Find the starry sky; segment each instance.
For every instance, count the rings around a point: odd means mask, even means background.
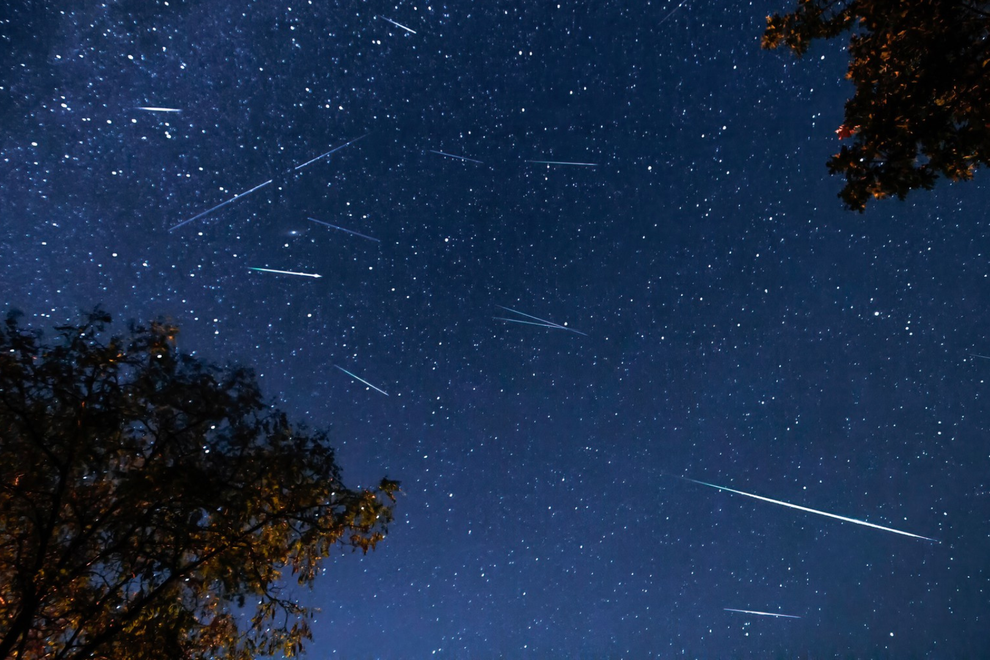
[[[331,431],[349,486],[370,485],[385,474],[403,483],[395,525],[376,553],[335,556],[304,601],[320,609],[309,651],[313,658],[467,658],[984,657],[990,646],[990,408],[990,257],[987,177],[872,205],[864,215],[845,211],[823,163],[837,149],[843,102],[850,94],[843,43],[819,44],[802,59],[758,48],[766,14],[791,8],[784,0],[658,0],[637,2],[210,0],[5,2],[0,19],[0,301],[39,327],[51,327],[100,302],[120,321],[168,316],[181,326],[180,348],[211,360],[253,365],[265,392],[294,418]],[[937,539],[932,542],[819,516],[694,483],[681,476]],[[322,276],[280,275],[256,267]]]

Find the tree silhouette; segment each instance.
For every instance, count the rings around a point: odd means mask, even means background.
[[[22,330],[14,313],[0,327],[0,658],[36,659],[115,658],[232,658],[245,660],[261,655],[299,653],[308,634],[309,611],[292,600],[282,588],[288,575],[309,586],[333,546],[373,549],[390,523],[398,482],[383,479],[376,489],[346,489],[325,434],[290,426],[283,413],[265,404],[252,372],[242,368],[222,369],[176,350],[176,327],[167,324],[131,325],[127,336],[104,339],[109,316],[97,308],[78,325],[57,328],[60,338],[46,345],[40,332]]]
[[[826,164],[831,174],[843,173],[847,181],[839,195],[850,210],[864,211],[868,200],[896,196],[902,199],[914,188],[931,189],[941,175],[955,181],[971,179],[977,167],[990,164],[990,0],[798,0],[797,7],[791,14],[769,16],[761,45],[769,50],[785,45],[800,58],[816,39],[830,40],[850,30],[848,78],[856,85],[854,95],[845,103],[845,119],[837,131],[839,138],[852,138],[851,146],[843,146]]]

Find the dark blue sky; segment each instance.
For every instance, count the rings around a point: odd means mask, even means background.
[[[182,326],[181,348],[218,361],[248,363],[291,416],[330,429],[352,486],[387,475],[404,483],[397,524],[375,554],[334,558],[307,601],[321,607],[310,657],[377,658],[763,657],[782,651],[789,657],[984,657],[990,647],[990,469],[988,391],[990,357],[987,177],[873,205],[862,215],[845,212],[825,168],[850,88],[841,44],[818,45],[802,60],[758,49],[766,14],[790,8],[786,2],[414,2],[82,1],[60,9],[20,4],[0,9],[0,288],[5,309],[21,308],[38,327],[61,323],[99,302],[123,320],[168,315]],[[809,514],[693,484],[679,475],[939,539],[935,544]],[[505,306],[584,333],[501,321]],[[272,183],[180,228],[174,226],[269,179]],[[366,133],[365,138],[300,170],[292,168]],[[322,275],[319,279],[251,271],[252,266]],[[799,620],[746,615],[725,608],[791,614]],[[389,394],[367,388],[333,366],[348,370]],[[358,232],[375,241],[317,224],[307,217]],[[590,166],[541,165],[533,160],[595,163]]]

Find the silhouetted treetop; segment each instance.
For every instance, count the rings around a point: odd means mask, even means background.
[[[24,330],[13,313],[0,328],[0,658],[34,659],[117,658],[239,658],[298,653],[309,636],[308,612],[281,589],[289,575],[309,586],[334,545],[367,551],[384,537],[399,483],[385,479],[374,490],[347,489],[326,436],[290,424],[283,413],[265,403],[252,372],[243,368],[220,368],[176,350],[176,327],[165,322],[131,326],[125,336],[105,336],[110,317],[97,308],[78,324],[57,328],[58,338],[46,344],[41,333]]]
[[[990,0],[799,0],[793,13],[769,16],[761,45],[769,50],[784,45],[801,57],[816,39],[828,40],[850,31],[848,79],[856,85],[854,95],[845,103],[845,120],[837,130],[840,139],[851,138],[826,164],[831,174],[844,173],[846,181],[840,195],[849,209],[863,211],[868,201],[894,195],[902,199],[914,188],[931,189],[941,175],[955,181],[971,179],[977,168],[990,163]]]

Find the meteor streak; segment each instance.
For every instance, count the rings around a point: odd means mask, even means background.
[[[367,133],[363,135],[353,139],[339,146],[334,148],[327,152],[307,161],[304,163],[295,167],[294,171],[300,170],[315,162],[328,156],[368,136],[371,133]]]
[[[328,227],[369,240],[376,242],[380,242],[380,240],[360,233],[319,220],[309,217],[307,219],[315,223]]]
[[[289,271],[255,267],[249,267],[249,270],[271,273],[305,277],[316,278],[321,278],[323,275]]]
[[[137,109],[150,112],[169,113],[178,113],[182,111],[179,109],[163,107],[137,107]]]
[[[388,393],[365,380],[346,370],[339,366],[334,365],[334,367],[371,388],[381,393],[386,396],[389,396]]]
[[[599,163],[577,162],[557,161],[535,160],[526,160],[526,162],[537,164],[555,165],[572,166],[596,167]]]
[[[414,30],[399,23],[393,20],[383,16],[377,16],[380,18],[387,21],[392,24],[413,34],[418,34]]]
[[[466,157],[435,150],[429,150],[429,152],[443,156],[460,160],[480,164],[484,163],[482,161]]]
[[[518,315],[533,320],[531,321],[502,317],[493,317],[494,319],[503,321],[537,326],[552,329],[556,329],[568,331],[584,336],[588,336],[587,334],[569,327],[562,325],[537,317],[509,308],[499,305],[495,305],[499,308]]]
[[[515,319],[504,317],[498,317],[496,316],[492,319],[508,322],[523,324],[552,329],[560,329],[569,330],[569,328],[553,324]]]
[[[223,207],[264,187],[272,183],[275,179],[270,179],[248,190],[237,194],[230,199],[220,203],[193,217],[179,223],[170,228],[169,233],[181,227],[207,215],[218,209]],[[302,164],[294,167],[293,171],[298,171],[317,161],[366,137],[368,134],[366,134],[354,139],[327,152],[309,160]]]
[[[679,4],[658,22],[656,23],[656,27],[658,27],[668,20],[675,12],[688,2],[688,0],[683,0]]]
[[[201,213],[170,228],[170,232],[207,215],[212,212],[229,204],[262,188],[272,183],[273,179],[270,179],[246,191],[237,194],[232,198],[214,206]]]
[[[919,535],[864,521],[793,504],[713,484],[684,477],[680,477],[684,480],[719,490],[744,496],[794,509],[872,528],[896,534],[934,542],[941,542],[936,539]]]
[[[779,618],[785,618],[800,619],[800,616],[766,612],[745,610],[730,608],[724,608],[725,611],[755,615]]]

